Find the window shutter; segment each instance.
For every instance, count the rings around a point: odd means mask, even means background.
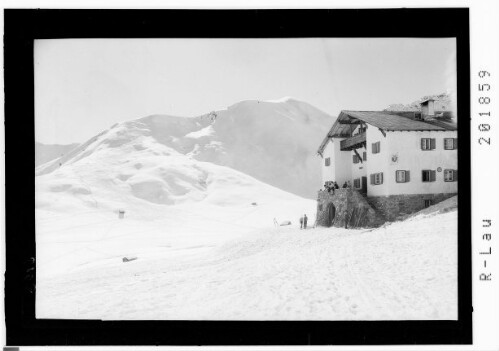
[[[454,137],[453,144],[453,149],[457,149],[457,140],[459,139],[455,138]]]
[[[377,152],[375,152],[375,147],[376,143],[372,143],[372,152],[373,154]]]
[[[458,180],[458,172],[459,171],[455,170],[453,172],[453,180],[456,181]]]
[[[432,150],[436,148],[436,141],[433,137],[431,140],[430,138],[430,149]]]
[[[425,149],[424,145],[425,147],[425,139],[423,138],[421,138],[421,149],[423,150]]]
[[[378,184],[383,184],[383,173],[380,173],[380,183]]]
[[[410,171],[408,170],[406,171],[405,172],[405,182],[409,182],[410,180]]]
[[[377,153],[381,152],[380,151],[380,142],[377,142]]]
[[[370,177],[370,184],[374,184],[374,174],[371,174]]]
[[[436,171],[432,170],[430,172],[430,181],[435,181],[436,179]]]

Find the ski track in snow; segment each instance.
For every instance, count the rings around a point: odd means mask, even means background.
[[[161,228],[173,222],[157,221],[141,235],[142,243],[133,233],[145,223],[122,220],[104,228],[104,232],[95,234],[101,253],[97,262],[56,275],[43,277],[37,281],[37,318],[149,319],[252,320],[374,320],[457,319],[457,211],[447,213],[417,217],[373,230],[348,230],[337,228],[320,228],[301,230],[293,226],[254,230],[218,223],[212,233],[194,245],[192,240],[183,241],[176,236],[161,235]],[[111,257],[103,257],[102,253],[120,244],[130,251],[133,246],[139,260],[122,264],[119,253]],[[83,250],[88,243],[71,243],[72,249]],[[58,252],[64,251],[69,256],[77,254],[60,245]],[[203,224],[199,221],[197,230],[202,231]],[[46,221],[57,221],[47,216]]]

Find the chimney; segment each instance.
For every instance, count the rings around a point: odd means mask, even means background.
[[[434,117],[435,113],[434,112],[434,99],[430,98],[424,100],[420,103],[421,105],[422,118],[423,120],[429,117]]]

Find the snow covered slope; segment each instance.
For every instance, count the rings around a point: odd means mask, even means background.
[[[295,226],[253,230],[239,236],[241,226],[232,227],[232,237],[217,241],[213,235],[199,236],[197,246],[186,246],[167,231],[173,226],[183,233],[189,226],[212,227],[217,222],[197,221],[191,216],[191,222],[180,225],[182,212],[174,212],[155,222],[116,219],[105,226],[95,224],[87,227],[86,231],[96,230],[93,238],[67,244],[62,241],[58,244],[65,258],[54,255],[41,265],[67,261],[83,252],[93,253],[96,257],[107,253],[109,257],[96,263],[88,262],[67,273],[40,279],[37,271],[37,318],[149,319],[324,320],[455,320],[457,316],[457,212],[452,199],[433,210],[428,209],[406,220],[372,230],[348,230],[340,228],[321,228],[300,230]],[[122,263],[118,254],[119,250],[137,255],[138,259],[132,262]],[[156,250],[144,250],[144,241],[152,242],[151,238],[155,240]],[[62,229],[50,238],[54,242],[65,234]],[[143,232],[135,234],[142,224]],[[100,216],[95,222],[104,221]],[[78,235],[77,228],[71,234]]]
[[[321,186],[320,167],[320,159],[316,155],[316,149],[333,120],[330,116],[308,104],[291,98],[272,101],[242,101],[223,110],[192,118],[155,115],[128,122],[118,124],[98,135],[60,159],[38,168],[36,174],[45,174],[53,171],[62,165],[74,163],[90,155],[96,150],[126,146],[135,147],[129,151],[141,151],[151,145],[153,141],[172,149],[181,154],[189,156],[196,160],[209,162],[235,169],[251,176],[263,182],[295,194],[313,199]],[[149,144],[134,143],[142,137],[150,137]]]
[[[87,206],[110,210],[126,207],[139,209],[146,204],[172,205],[187,204],[195,205],[200,203],[227,207],[270,201],[283,203],[287,201],[312,202],[268,185],[236,170],[211,163],[199,161],[188,155],[179,152],[174,148],[158,142],[158,138],[176,139],[175,135],[184,134],[194,125],[200,123],[194,119],[157,118],[153,117],[117,125],[75,149],[61,158],[37,168],[36,187],[36,209],[62,210],[66,211],[73,206],[77,209]],[[170,134],[166,136],[160,133],[161,127],[155,128],[151,126],[157,123],[166,123],[169,127]]]
[[[231,168],[197,160],[159,142],[153,133],[158,131],[141,121],[133,121],[114,126],[57,160],[38,168],[35,183],[37,259],[37,276],[55,275],[96,264],[100,265],[112,258],[113,262],[128,254],[139,255],[144,260],[157,254],[166,256],[195,247],[202,250],[224,240],[256,229],[274,227],[274,217],[278,223],[288,219],[296,225],[300,216],[307,213],[313,225],[316,202],[281,190]],[[171,134],[184,136],[198,121],[186,119],[147,118],[148,123],[166,123],[172,125]],[[119,209],[125,210],[125,221],[118,220]]]

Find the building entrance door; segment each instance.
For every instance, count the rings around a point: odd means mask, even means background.
[[[331,227],[334,221],[335,215],[336,210],[334,205],[331,202],[328,206],[328,212],[327,210],[328,215],[327,220],[327,227]]]
[[[362,177],[362,181],[361,190],[362,193],[367,193],[367,177]]]

